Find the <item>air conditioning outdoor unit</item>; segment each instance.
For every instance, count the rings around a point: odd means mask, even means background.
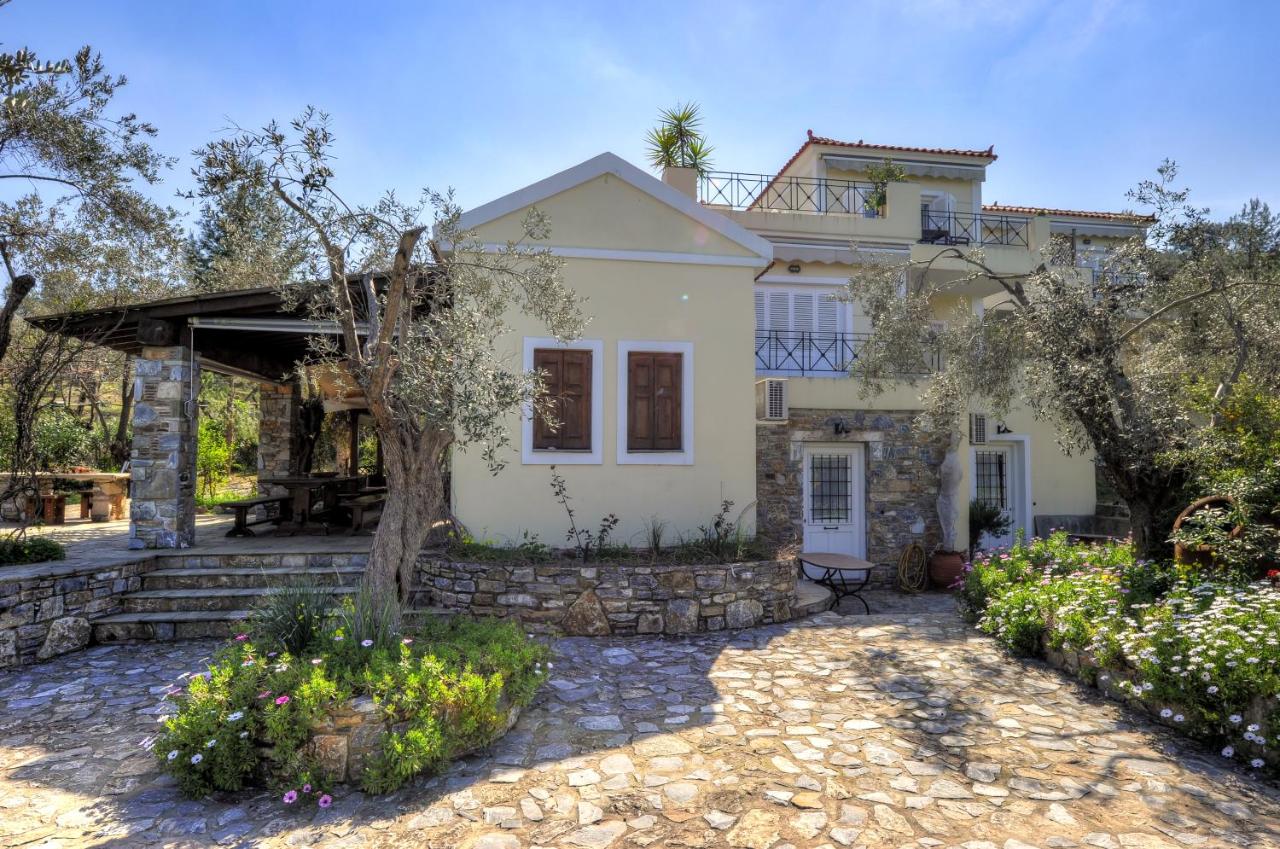
[[[766,421],[787,421],[789,414],[787,380],[780,378],[768,378],[756,382],[756,394],[757,418]]]
[[[987,419],[986,414],[970,413],[970,443],[974,445],[987,444]]]

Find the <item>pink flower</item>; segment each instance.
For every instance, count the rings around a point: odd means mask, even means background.
[[[281,695],[275,699],[275,704],[280,705],[284,705],[290,702],[290,697],[287,695]]]
[[[302,792],[305,794],[309,794],[312,792],[312,788],[311,784],[307,783],[303,785]]]
[[[327,809],[331,806],[333,801],[331,796],[327,794],[322,794],[318,800],[318,806],[323,809]]]
[[[243,642],[248,640],[248,635],[245,633],[240,633],[235,636],[235,641],[239,642]]]
[[[289,790],[283,795],[282,800],[285,804],[292,804],[298,799],[298,794],[296,790]]]
[[[271,691],[263,691],[258,694],[257,699],[265,699],[271,695]]]
[[[405,638],[403,639],[402,640],[402,644],[406,645],[410,645],[414,642],[412,638]]]

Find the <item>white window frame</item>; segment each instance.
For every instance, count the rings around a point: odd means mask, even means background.
[[[694,465],[694,343],[686,341],[619,340],[617,344],[617,421],[616,464],[621,465]],[[681,432],[683,449],[679,451],[657,451],[627,452],[627,432],[629,389],[628,355],[633,352],[678,353],[682,354],[682,413]]]
[[[579,350],[589,351],[592,358],[591,451],[561,451],[553,449],[533,449],[533,409],[531,403],[525,404],[521,416],[521,461],[523,465],[601,465],[603,461],[603,411],[604,341],[599,339],[583,339],[565,343],[553,337],[523,337],[523,367],[526,372],[534,370],[534,350],[541,349]]]

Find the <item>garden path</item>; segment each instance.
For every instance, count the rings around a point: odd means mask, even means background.
[[[200,643],[103,647],[0,675],[0,847],[281,846],[348,847],[408,846],[489,849],[644,847],[900,847],[1165,849],[1169,847],[1280,847],[1280,786],[1256,780],[1219,758],[1146,723],[1038,663],[1014,661],[949,613],[898,613],[868,617],[826,614],[788,625],[685,639],[561,640],[552,679],[515,728],[492,751],[386,797],[343,791],[326,811],[307,800],[291,808],[260,792],[201,802],[185,801],[156,770],[142,744],[165,708],[159,700],[170,681],[199,668],[214,646]]]

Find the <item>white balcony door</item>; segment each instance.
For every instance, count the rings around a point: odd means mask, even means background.
[[[840,445],[836,446],[806,446],[803,455],[803,492],[804,510],[803,545],[806,552],[837,553],[865,558],[866,546],[865,523],[865,476],[862,445]]]
[[[999,509],[1010,522],[1008,530],[1001,535],[984,534],[977,547],[984,549],[1003,548],[1013,544],[1015,531],[1026,528],[1023,457],[1024,453],[1022,444],[1005,444],[993,443],[974,447],[973,452],[972,496],[977,500]]]
[[[836,286],[814,286],[802,288],[787,288],[772,286],[758,286],[755,290],[755,322],[757,342],[757,370],[784,373],[817,372],[840,372],[846,368],[851,350],[849,340],[839,336],[849,330],[851,306],[832,297],[840,291]]]

